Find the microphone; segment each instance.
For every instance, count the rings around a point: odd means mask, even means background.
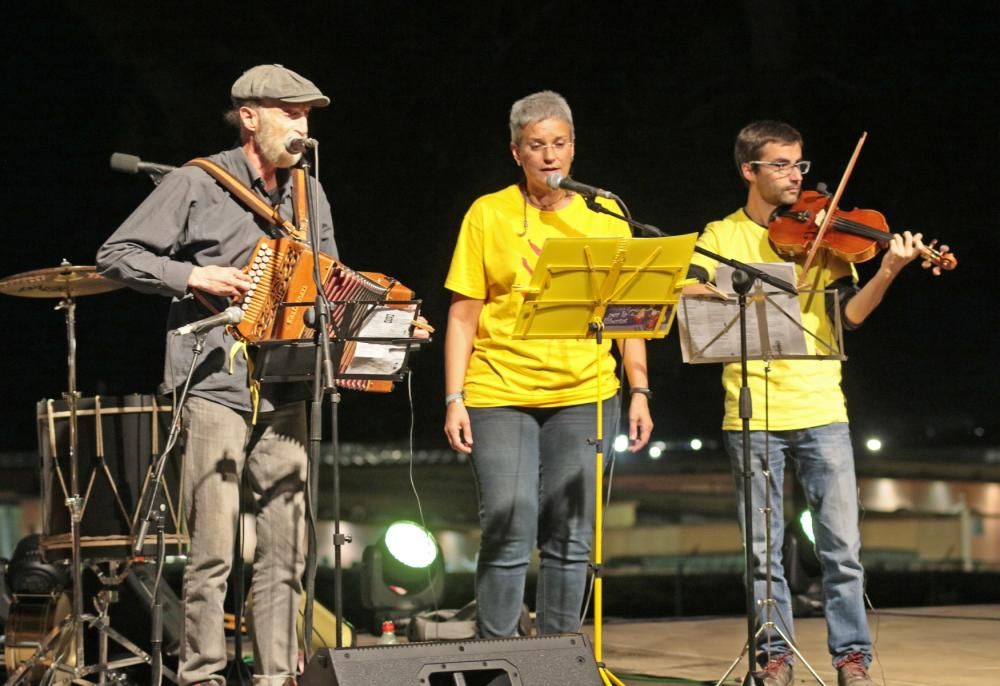
[[[179,327],[173,331],[173,335],[180,336],[190,334],[190,333],[199,334],[217,327],[226,325],[237,324],[243,319],[243,310],[237,306],[230,306],[222,312]]]
[[[138,156],[116,152],[111,155],[110,162],[111,169],[116,171],[133,174],[144,173],[156,175],[164,175],[176,169],[174,166],[142,161]]]
[[[301,153],[308,149],[313,149],[318,145],[318,141],[316,139],[291,135],[285,140],[285,148],[290,153]]]
[[[569,177],[560,176],[562,175],[555,173],[547,176],[547,184],[552,190],[561,189],[570,191],[574,191],[582,195],[593,196],[597,196],[609,199],[619,200],[617,195],[609,191],[593,186],[576,181]]]

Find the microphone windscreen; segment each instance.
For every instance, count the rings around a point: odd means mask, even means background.
[[[547,184],[551,190],[558,190],[563,179],[563,177],[559,174],[555,173],[551,174],[547,177]]]
[[[138,166],[140,162],[140,158],[134,155],[115,152],[111,156],[110,161],[110,165],[113,170],[120,172],[134,174],[138,174]]]

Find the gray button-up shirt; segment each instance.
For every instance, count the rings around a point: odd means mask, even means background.
[[[100,274],[140,291],[172,297],[167,326],[169,330],[210,315],[188,292],[187,281],[194,266],[216,265],[243,268],[248,263],[253,249],[262,235],[277,235],[275,228],[234,198],[206,172],[196,167],[183,167],[166,175],[158,186],[99,249],[96,260]],[[229,352],[235,340],[221,326],[208,332],[204,350],[195,369],[190,393],[245,412],[251,408],[246,365],[241,355],[234,356],[232,374],[229,370]],[[266,203],[278,205],[282,217],[293,220],[293,204],[290,174],[279,175],[279,186],[272,198],[264,191],[264,184],[239,147],[209,157],[243,183],[255,190]],[[192,361],[194,337],[167,335],[164,381],[166,390],[182,385]],[[319,183],[316,198],[322,252],[337,257],[330,205]],[[277,389],[272,387],[263,394],[260,411],[272,410],[278,394],[303,396],[300,389]]]

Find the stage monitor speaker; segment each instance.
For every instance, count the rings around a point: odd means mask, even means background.
[[[472,641],[415,643],[355,648],[329,649],[317,654],[309,663],[299,681],[301,686],[601,686],[602,682],[588,639],[579,633],[528,638],[495,639]]]

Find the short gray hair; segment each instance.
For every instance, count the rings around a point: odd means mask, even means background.
[[[520,99],[514,103],[511,109],[509,122],[511,135],[511,143],[515,145],[520,144],[523,129],[533,123],[550,118],[561,119],[569,124],[571,136],[575,139],[575,132],[570,108],[566,100],[559,94],[549,90],[532,94]]]

